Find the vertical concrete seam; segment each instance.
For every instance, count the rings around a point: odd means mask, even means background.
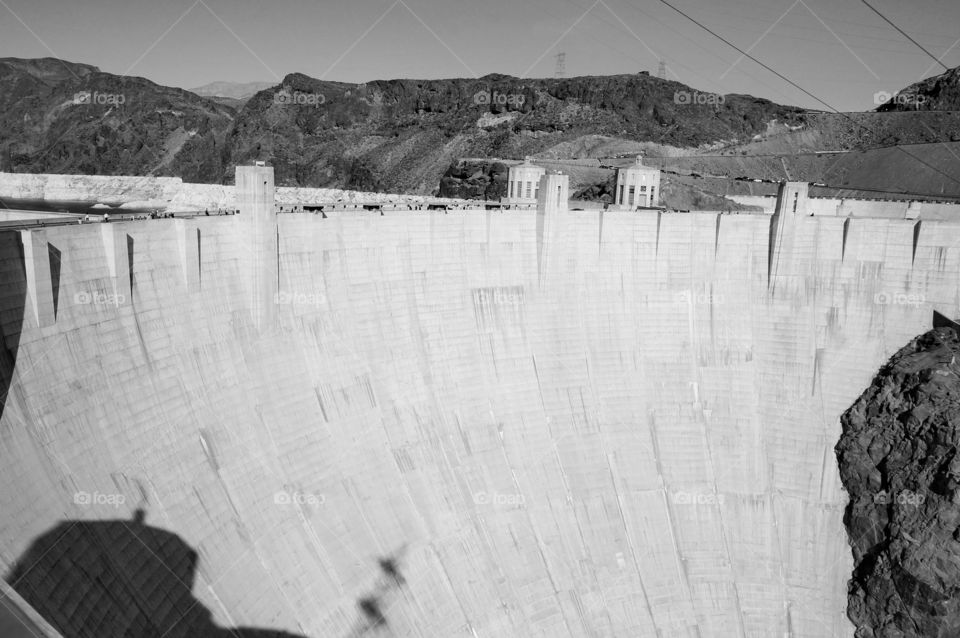
[[[661,228],[661,221],[663,213],[661,211],[657,211],[656,235],[655,242],[655,256],[659,256],[659,251]]]
[[[778,209],[771,218],[770,223],[768,241],[768,268],[767,275],[768,291],[772,285],[774,275],[775,259],[777,256],[777,242],[779,234],[780,213]]]
[[[714,258],[716,259],[718,253],[720,242],[719,243],[721,227],[722,213],[717,213],[716,218],[715,232],[714,243]]]
[[[604,211],[600,209],[599,214],[599,218],[598,241],[598,258],[602,253],[603,233],[604,215]]]

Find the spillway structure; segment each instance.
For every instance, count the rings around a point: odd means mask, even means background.
[[[541,180],[537,210],[362,211],[276,214],[271,167],[238,167],[239,215],[95,224],[0,233],[3,404],[0,425],[0,566],[6,584],[0,602],[67,636],[243,636],[692,637],[819,638],[854,634],[845,610],[852,559],[842,519],[846,502],[833,451],[840,434],[839,418],[893,351],[929,327],[932,308],[956,317],[959,304],[960,222],[808,216],[804,184],[784,184],[774,215],[569,210],[566,177],[549,171]]]

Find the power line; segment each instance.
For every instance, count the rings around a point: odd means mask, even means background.
[[[647,20],[655,22],[693,45],[708,55],[716,56],[716,53],[707,49],[696,40],[677,30],[667,23],[659,19],[655,15],[648,13],[635,4],[629,3],[625,6],[637,12]],[[706,82],[719,88],[718,94],[725,93],[723,87],[713,79],[704,76],[695,69],[684,64],[674,59],[668,69],[679,80],[681,79],[674,69],[679,67],[684,69],[694,76]],[[780,89],[768,84],[761,79],[746,71],[740,72],[789,102],[795,99],[784,94]],[[600,21],[619,29],[616,25],[599,18]],[[598,39],[601,44],[607,45],[604,39]],[[564,0],[570,3],[576,5],[572,0]],[[727,64],[733,61],[721,60]]]
[[[674,6],[665,0],[659,0],[664,4],[740,53],[800,91],[809,97],[822,104],[835,112],[839,111],[809,91],[805,89],[777,71],[735,45],[725,38]]]
[[[715,19],[711,13],[711,24],[724,26],[732,29],[756,31],[742,25],[746,21],[756,22],[768,25],[775,20],[775,16],[766,17],[757,17],[758,13],[751,11],[751,15],[733,15],[729,10],[718,14],[724,18],[734,18],[734,21],[728,22]],[[836,31],[839,36],[862,39],[878,40],[890,42],[888,35],[880,36],[848,31]],[[823,26],[806,26],[798,24],[793,24],[783,20],[777,27],[805,31],[823,32]],[[877,30],[886,30],[887,26],[846,21],[834,18],[831,23],[844,23]],[[941,34],[922,33],[928,41],[934,38],[939,38],[948,43],[953,43],[956,39],[955,37]],[[950,44],[943,44],[944,48]]]
[[[949,71],[949,67],[942,63],[940,59],[935,56],[918,42],[890,20],[882,13],[865,0],[860,1],[869,8],[891,26],[915,45],[946,70]]]
[[[748,52],[743,50],[689,15],[676,7],[666,0],[658,0],[670,8],[740,53],[745,57],[751,60],[808,96],[825,106],[830,110],[870,133],[875,135],[878,133],[843,113],[831,105],[756,58]],[[954,182],[960,184],[960,180],[932,165],[919,157],[897,145],[897,149],[930,169]]]
[[[623,24],[618,25],[604,18],[602,13],[590,13],[589,9],[574,0],[563,0],[568,4],[581,10],[585,10],[589,13],[591,18],[606,25],[615,31],[628,33],[636,39],[634,35],[624,28]],[[674,75],[678,80],[682,81],[674,69],[683,68],[695,77],[720,89],[717,93],[722,93],[722,87],[714,80],[703,75],[693,68],[673,60],[670,67],[666,70]],[[629,57],[643,65],[648,61],[637,57],[634,53],[626,52],[610,43],[610,37],[601,37],[594,39],[594,42],[620,54]],[[690,42],[705,52],[711,53],[697,42],[639,9],[631,4],[625,5],[637,10],[645,16],[657,22]],[[746,75],[787,100],[791,99],[775,88],[746,72]],[[657,59],[662,59],[658,53],[648,49]],[[590,21],[584,21],[583,26],[589,25]],[[616,16],[608,6],[608,10],[612,15]]]
[[[776,36],[780,39],[789,39],[812,43],[818,45],[828,45],[841,46],[836,40],[827,40],[805,37],[801,35],[788,35],[780,33]],[[858,44],[856,49],[861,50],[878,51],[903,54],[905,49],[896,49]],[[724,25],[727,29],[748,32],[752,34],[756,32],[754,29],[741,25]],[[865,38],[887,42],[892,42],[889,37],[882,38],[852,34],[838,34],[850,37]],[[787,25],[783,24],[779,26],[784,29],[794,29],[801,28],[794,25]],[[804,30],[815,31],[817,30],[812,28]],[[819,32],[824,32],[821,28]]]
[[[808,182],[819,188],[843,191],[858,191],[890,194],[902,196],[916,196],[957,201],[957,196],[916,191],[881,189],[854,185],[820,184],[812,182]],[[666,166],[672,160],[698,160],[702,158],[731,158],[740,156],[721,155],[669,156],[653,156],[645,155],[643,160],[658,161],[663,161]],[[702,179],[724,180],[728,182],[741,182],[745,184],[752,184],[753,180],[741,180],[727,176],[707,175],[700,175]],[[694,177],[660,167],[661,171],[668,174],[673,174],[683,177]],[[775,155],[751,155],[750,158],[777,157],[782,158],[787,157],[782,154]],[[614,166],[601,164],[599,168],[618,168]],[[597,158],[601,162],[606,159],[613,159],[620,160],[624,158]],[[763,181],[762,183],[775,183],[780,180]],[[810,153],[800,153],[799,155],[810,155]],[[761,166],[765,169],[770,167],[766,165]]]

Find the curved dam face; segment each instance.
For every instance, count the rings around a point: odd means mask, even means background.
[[[297,636],[791,636],[852,636],[845,596],[852,563],[841,515],[847,503],[834,458],[840,414],[857,398],[883,360],[930,323],[931,308],[957,312],[960,223],[807,217],[790,209],[788,188],[779,216],[569,211],[551,201],[561,176],[546,176],[539,210],[270,214],[272,175],[262,174],[237,216],[76,226],[1,235],[6,398],[0,424],[0,570],[21,596],[65,635],[164,635],[200,635],[195,627],[248,628],[244,636],[279,630]]]

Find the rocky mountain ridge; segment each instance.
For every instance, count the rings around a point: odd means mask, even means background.
[[[904,118],[868,134],[842,117],[808,111],[745,95],[715,95],[645,74],[549,79],[524,79],[495,74],[476,79],[374,81],[362,84],[322,81],[297,72],[245,99],[200,96],[182,89],[161,86],[143,78],[116,76],[90,66],[52,59],[28,60],[0,58],[0,171],[39,173],[178,176],[189,182],[230,183],[235,165],[261,159],[274,165],[278,185],[335,188],[368,191],[438,194],[443,180],[446,195],[497,197],[502,167],[491,167],[484,182],[467,183],[478,170],[456,168],[462,157],[522,159],[526,155],[560,156],[584,146],[583,140],[606,139],[608,148],[649,144],[696,154],[700,150],[747,149],[775,129],[781,139],[807,135],[805,143],[843,147],[925,141],[937,131],[960,129],[960,122],[937,122],[937,127],[910,124],[924,113],[901,113]],[[870,123],[887,113],[856,114]]]

